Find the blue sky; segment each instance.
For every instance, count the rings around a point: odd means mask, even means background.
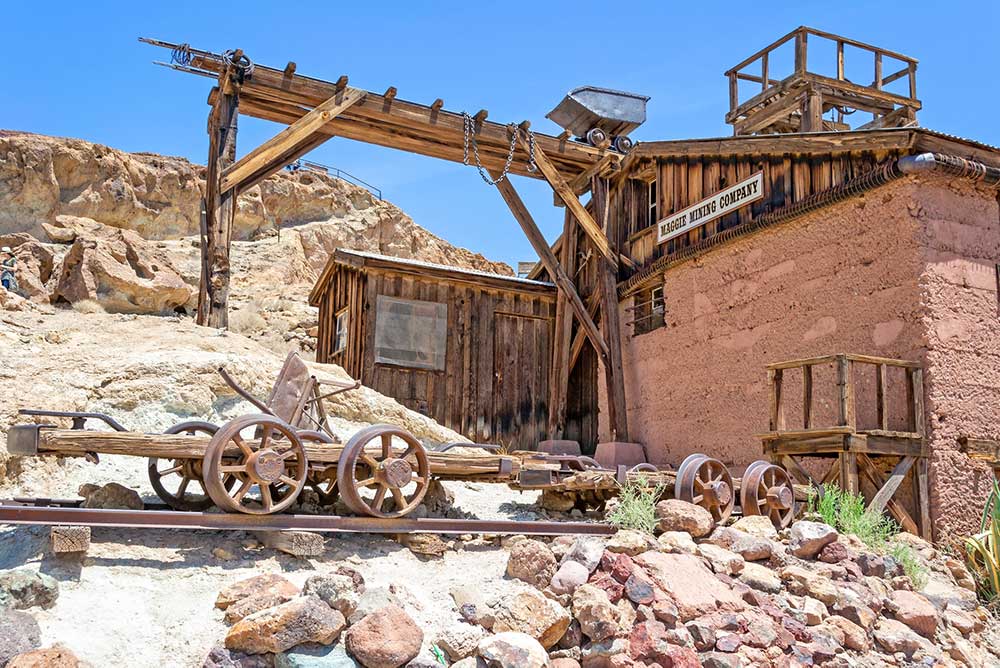
[[[926,108],[917,116],[923,126],[1000,145],[1000,127],[993,116],[1000,103],[996,58],[1000,3],[756,2],[752,3],[608,2],[437,2],[433,3],[251,2],[86,2],[8,3],[4,10],[0,81],[6,98],[0,108],[0,127],[90,140],[126,150],[180,155],[203,164],[207,149],[205,129],[209,80],[153,66],[151,60],[168,59],[169,53],[137,42],[143,35],[217,51],[239,47],[257,62],[278,67],[294,59],[300,73],[332,80],[346,73],[353,85],[378,91],[396,85],[399,97],[428,104],[440,96],[451,111],[489,109],[491,121],[531,121],[536,131],[559,132],[544,116],[571,87],[590,84],[649,94],[648,121],[632,135],[639,140],[726,136],[727,84],[722,72],[798,25],[809,25],[919,58],[918,93]],[[378,186],[421,225],[453,242],[509,263],[534,256],[497,192],[483,184],[474,168],[335,138],[312,152],[308,157],[346,170]],[[562,210],[552,207],[552,194],[543,182],[519,178],[514,180],[549,240],[561,232]],[[273,135],[279,126],[248,118],[241,120],[240,154]]]

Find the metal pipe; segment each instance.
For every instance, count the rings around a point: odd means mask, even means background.
[[[907,174],[933,173],[963,178],[978,182],[982,182],[991,187],[1000,187],[1000,169],[975,161],[951,155],[927,152],[919,155],[901,157],[896,163],[900,172]]]
[[[617,529],[609,525],[593,523],[490,520],[470,520],[429,518],[411,519],[407,518],[389,519],[319,515],[255,515],[231,513],[204,513],[150,510],[116,510],[34,505],[48,500],[22,500],[0,500],[0,524],[61,525],[100,526],[131,528],[267,531],[302,530],[320,532],[397,534],[402,533],[474,534],[575,535],[613,535]]]

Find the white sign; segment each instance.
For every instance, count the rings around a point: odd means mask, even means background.
[[[658,244],[681,235],[696,227],[753,202],[763,197],[762,182],[764,173],[758,172],[749,178],[703,200],[658,222]]]

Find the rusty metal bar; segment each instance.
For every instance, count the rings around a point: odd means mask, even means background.
[[[582,534],[591,535],[613,535],[616,530],[610,525],[592,523],[488,520],[465,520],[430,518],[411,519],[407,518],[389,519],[311,515],[254,515],[230,513],[203,513],[151,510],[112,510],[43,505],[47,503],[63,504],[67,502],[42,499],[0,500],[0,524],[61,525],[103,526],[129,528],[217,530],[301,530],[321,532],[382,533],[497,534],[552,535]]]

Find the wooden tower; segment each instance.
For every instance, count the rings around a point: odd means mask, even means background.
[[[806,27],[800,27],[756,53],[728,71],[730,108],[725,121],[733,126],[735,135],[742,135],[875,129],[916,125],[916,113],[922,106],[916,95],[916,59],[857,41]],[[852,122],[855,112],[863,112],[867,122]],[[742,81],[750,84],[745,93],[741,88]],[[862,59],[871,59],[871,66],[864,64]],[[845,50],[849,56],[845,66]]]

